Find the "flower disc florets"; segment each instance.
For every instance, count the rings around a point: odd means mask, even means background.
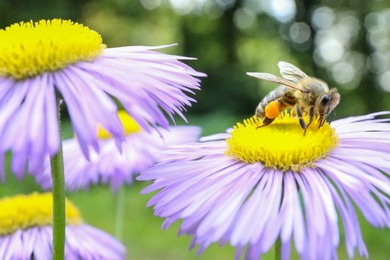
[[[253,117],[246,120],[242,123],[237,123],[227,141],[228,146],[226,154],[248,163],[252,163],[261,162],[267,167],[284,170],[298,170],[308,166],[313,166],[313,162],[326,156],[338,145],[338,138],[330,124],[326,123],[319,128],[320,120],[314,117],[313,121],[307,129],[305,134],[297,119],[287,113],[284,113],[275,120],[272,124],[262,127],[262,123],[260,119]],[[309,119],[307,115],[305,119],[307,123]]]
[[[19,229],[25,229],[37,226],[53,225],[53,201],[51,193],[42,193],[44,194],[35,193],[28,195],[20,195],[13,197],[7,197],[0,200],[0,236],[13,233]],[[67,224],[74,225],[81,224],[82,220],[79,211],[72,203],[66,200],[66,220]]]
[[[141,132],[143,130],[140,126],[129,114],[122,110],[118,111],[118,116],[122,124],[124,131],[126,135],[129,135]],[[101,127],[99,127],[98,130],[97,135],[99,139],[110,139],[114,137],[108,132],[108,131]]]
[[[54,19],[52,20],[41,20],[37,22],[23,22],[14,24],[4,29],[0,29],[0,76],[5,76],[20,80],[38,75],[48,71],[55,71],[77,62],[82,61],[90,61],[102,54],[103,50],[105,46],[100,35],[87,27],[69,20]]]

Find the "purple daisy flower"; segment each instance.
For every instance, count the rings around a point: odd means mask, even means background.
[[[123,111],[119,111],[119,117],[125,129],[126,136],[122,144],[121,151],[119,151],[114,139],[105,131],[99,133],[100,141],[99,140],[100,152],[91,151],[90,160],[88,160],[84,157],[76,139],[71,139],[63,141],[63,148],[65,172],[65,183],[67,190],[85,189],[92,185],[99,183],[105,184],[109,183],[113,191],[117,191],[121,185],[131,184],[135,175],[141,171],[153,166],[157,159],[157,153],[168,145],[172,145],[177,144],[197,141],[201,132],[201,128],[194,126],[176,126],[170,127],[169,131],[162,129],[158,132],[144,132],[141,128],[128,114]],[[44,171],[35,175],[37,182],[45,189],[50,189],[52,184],[50,164],[48,160]]]
[[[315,120],[304,135],[297,119],[285,114],[279,117],[269,126],[258,128],[261,123],[256,117],[237,124],[231,133],[221,134],[204,142],[172,148],[164,152],[164,156],[157,165],[142,172],[136,179],[148,181],[154,180],[153,184],[144,189],[143,194],[160,190],[149,202],[148,206],[154,206],[154,212],[157,216],[165,218],[164,230],[179,219],[183,220],[179,233],[194,236],[190,248],[199,245],[200,254],[213,242],[228,243],[237,248],[236,259],[244,254],[246,259],[257,259],[271,248],[276,241],[281,244],[282,259],[288,259],[290,252],[290,246],[293,242],[296,252],[304,259],[336,259],[340,236],[339,227],[343,227],[345,232],[345,243],[349,257],[353,258],[356,248],[359,255],[369,257],[362,236],[355,207],[360,210],[365,219],[373,226],[379,228],[390,228],[390,177],[390,131],[389,118],[379,118],[390,113],[388,111],[363,116],[351,117],[325,124],[319,129],[319,119]]]
[[[52,210],[49,206],[52,202],[50,193],[42,194],[34,193],[29,195],[21,195],[0,199],[0,206],[2,210],[0,214],[0,259],[8,260],[15,259],[25,260],[36,259],[51,259],[53,246],[52,243],[52,228],[51,224]],[[68,200],[66,204],[67,220],[65,246],[65,259],[125,259],[126,254],[126,250],[124,246],[112,236],[94,227],[83,223],[77,209]]]
[[[195,100],[187,95],[199,89],[199,79],[195,78],[205,76],[178,60],[190,58],[160,53],[154,50],[169,46],[147,47],[139,46],[115,48],[106,48],[99,34],[82,25],[68,21],[56,19],[36,22],[18,23],[0,30],[0,178],[4,179],[3,156],[9,150],[13,155],[11,165],[12,171],[20,178],[29,162],[29,172],[36,173],[41,171],[46,155],[52,156],[58,152],[60,142],[56,98],[56,92],[66,104],[77,140],[85,157],[89,155],[90,147],[98,150],[99,142],[95,134],[99,124],[114,136],[118,144],[124,139],[124,133],[117,112],[118,108],[115,101],[119,101],[124,108],[138,123],[144,130],[149,130],[150,126],[168,128],[169,124],[163,111],[169,116],[177,114],[184,118],[182,111]]]

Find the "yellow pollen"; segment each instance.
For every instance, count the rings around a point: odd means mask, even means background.
[[[313,118],[313,121],[304,135],[304,131],[301,127],[297,118],[288,113],[283,113],[278,117],[269,125],[261,127],[262,123],[261,119],[254,117],[247,119],[242,123],[237,123],[232,132],[231,137],[227,139],[227,147],[226,154],[248,163],[254,163],[261,162],[265,166],[284,171],[291,170],[298,171],[306,167],[314,167],[313,162],[325,157],[338,145],[338,139],[333,128],[327,122],[319,129],[319,118]],[[309,122],[309,116],[304,116],[305,123]]]
[[[13,233],[19,229],[27,229],[32,227],[52,225],[53,221],[52,220],[52,193],[33,193],[29,195],[19,195],[12,197],[7,197],[0,199],[0,236]],[[66,221],[67,225],[77,225],[83,223],[78,210],[71,202],[66,199]]]
[[[69,20],[54,19],[52,20],[45,20],[15,23],[4,29],[0,29],[0,77],[10,77],[17,80],[24,79],[42,74],[45,72],[52,72],[64,68],[69,65],[82,61],[91,61],[101,55],[105,46],[100,35],[87,27]]]
[[[121,122],[124,129],[126,135],[137,133],[142,131],[142,129],[138,124],[126,111],[121,110],[119,111],[118,112],[118,116]],[[98,130],[97,137],[100,139],[107,139],[112,138],[112,135],[102,127],[99,127]]]

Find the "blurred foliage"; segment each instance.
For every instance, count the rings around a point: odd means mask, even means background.
[[[277,63],[281,59],[296,65],[309,75],[323,79],[341,92],[342,100],[336,111],[339,117],[390,109],[390,16],[390,2],[383,0],[368,1],[364,0],[240,0],[142,0],[138,1],[122,0],[104,0],[92,1],[88,0],[54,1],[0,0],[1,27],[5,27],[15,22],[57,17],[78,21],[101,33],[105,42],[109,47],[129,45],[158,45],[178,43],[176,47],[169,48],[163,51],[187,56],[196,57],[198,61],[189,61],[188,64],[200,71],[207,73],[208,77],[202,80],[202,90],[196,94],[197,104],[188,110],[191,115],[213,113],[234,115],[242,118],[251,115],[261,98],[274,88],[275,84],[254,79],[244,74],[249,71],[259,71],[279,74]]]

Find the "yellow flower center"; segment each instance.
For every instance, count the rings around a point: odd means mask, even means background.
[[[105,46],[102,42],[101,36],[96,32],[82,25],[68,20],[55,19],[51,20],[41,20],[37,22],[20,22],[0,30],[0,76],[12,77],[17,80],[33,77],[48,71],[52,72],[81,61],[90,61],[101,55]]]
[[[313,167],[314,162],[328,155],[338,144],[338,138],[329,123],[325,122],[323,126],[319,128],[320,123],[318,118],[314,118],[312,124],[307,128],[306,135],[299,124],[299,120],[288,113],[282,113],[273,123],[267,126],[261,127],[262,123],[261,119],[254,117],[248,119],[241,123],[237,123],[232,132],[231,137],[227,139],[227,149],[226,154],[248,163],[253,163],[262,162],[265,166],[284,171],[291,170],[298,171],[303,168],[308,166]],[[304,116],[305,122],[309,122],[309,116]]]
[[[126,111],[122,110],[118,111],[118,116],[121,122],[124,129],[126,135],[128,135],[136,133],[141,132],[142,129],[138,124]],[[108,139],[112,138],[112,135],[102,127],[99,127],[98,130],[97,137],[100,139]]]
[[[13,233],[19,229],[26,229],[37,226],[43,226],[52,225],[52,193],[34,193],[29,195],[19,195],[12,197],[6,197],[0,200],[0,236]],[[83,223],[78,210],[71,202],[67,201],[66,200],[66,223],[69,225],[75,225]]]

